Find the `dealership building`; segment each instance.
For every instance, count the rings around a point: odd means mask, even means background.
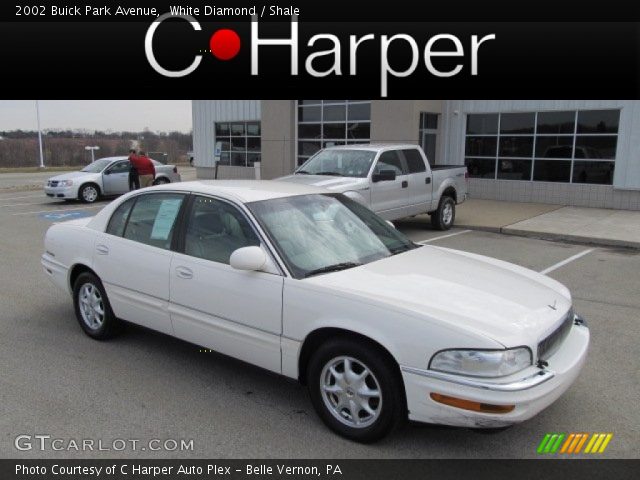
[[[193,105],[193,135],[195,164],[199,178],[214,178],[217,159],[217,178],[255,178],[270,179],[289,174],[321,148],[334,145],[387,142],[420,144],[423,148],[431,165],[468,165],[470,197],[484,199],[640,210],[640,101],[532,100],[372,100],[194,100]]]

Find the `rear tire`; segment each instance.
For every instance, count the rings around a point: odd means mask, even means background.
[[[308,388],[313,406],[322,420],[331,430],[348,439],[363,443],[370,443],[381,439],[406,418],[406,405],[402,380],[391,362],[383,352],[369,344],[344,338],[338,338],[321,345],[309,361],[307,372]]]
[[[99,199],[100,195],[100,190],[98,186],[89,182],[88,184],[82,185],[79,190],[78,194],[79,200],[85,203],[93,203]]]
[[[433,227],[438,230],[449,230],[454,225],[455,219],[455,210],[456,206],[453,198],[449,196],[443,196],[440,200],[437,210],[431,213],[431,223]]]
[[[85,272],[80,274],[74,284],[73,293],[74,306],[76,317],[83,331],[89,336],[97,340],[105,340],[114,336],[121,330],[121,323],[115,316],[112,310],[105,290],[99,278],[91,272]]]
[[[156,179],[153,183],[153,185],[162,185],[170,183],[171,182],[167,179],[163,177]]]

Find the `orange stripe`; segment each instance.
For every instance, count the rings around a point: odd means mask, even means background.
[[[586,434],[582,434],[582,438],[579,444],[577,445],[575,453],[577,454],[580,453],[581,450],[588,437],[588,434],[584,433]]]
[[[574,453],[574,450],[575,448],[582,436],[581,434],[575,434],[575,436],[574,440],[569,448],[568,453],[570,454]]]
[[[560,451],[560,453],[565,453],[569,445],[573,440],[575,436],[574,432],[573,434],[572,432],[568,437],[566,441],[564,443]]]

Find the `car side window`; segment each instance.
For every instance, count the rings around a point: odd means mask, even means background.
[[[107,226],[106,233],[118,236],[123,236],[126,224],[131,208],[135,201],[135,198],[131,198],[120,205],[116,209],[112,215]]]
[[[119,162],[114,164],[108,168],[108,171],[112,174],[121,173],[125,173],[129,172],[130,168],[130,163],[127,161],[122,161],[124,162]]]
[[[124,232],[124,238],[163,249],[170,249],[171,243],[179,211],[185,196],[184,194],[165,193],[149,194],[139,196],[129,216]]]
[[[402,162],[399,155],[397,151],[394,150],[390,151],[386,151],[381,154],[378,160],[374,169],[374,173],[378,173],[383,170],[392,170],[396,172],[396,175],[402,175],[404,174]]]
[[[237,249],[248,246],[260,246],[260,240],[244,215],[235,207],[225,202],[211,198],[196,195],[187,219],[185,234],[185,254],[224,264],[229,264],[231,253]]]
[[[405,158],[407,165],[409,174],[425,172],[426,170],[425,164],[423,159],[421,155],[417,149],[406,149],[401,151]]]

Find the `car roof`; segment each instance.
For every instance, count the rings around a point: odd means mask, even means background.
[[[414,149],[419,146],[415,144],[391,143],[372,143],[370,144],[362,144],[340,145],[328,147],[324,149],[331,150],[359,150],[380,151],[390,149]]]
[[[125,160],[129,158],[125,156],[114,156],[112,157],[104,157],[96,159],[96,161],[103,160],[107,160],[111,162],[123,160]]]
[[[175,191],[185,191],[209,195],[213,195],[243,203],[300,195],[329,193],[325,188],[272,180],[200,180],[194,181],[174,183],[152,187],[154,191],[164,190]]]

